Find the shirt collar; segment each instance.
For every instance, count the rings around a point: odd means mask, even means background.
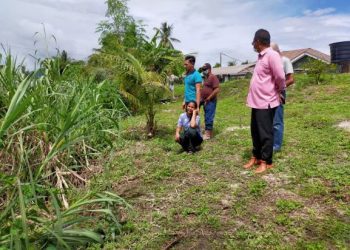
[[[194,68],[192,71],[186,73],[186,76],[190,75],[196,71]]]
[[[268,47],[266,48],[259,53],[259,57],[261,57],[265,55],[271,48],[272,47]]]

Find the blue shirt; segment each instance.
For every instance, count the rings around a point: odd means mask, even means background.
[[[179,116],[177,127],[183,127],[183,128],[185,131],[190,128],[190,125],[191,117],[188,117],[186,111]],[[196,117],[196,129],[198,132],[201,137],[202,135],[201,136],[200,126],[200,118],[198,114]]]
[[[193,70],[195,71],[191,72],[185,76],[184,80],[185,88],[185,102],[187,102],[192,101],[190,100],[196,101],[196,84],[201,83],[202,83],[202,78],[200,74],[197,70]]]

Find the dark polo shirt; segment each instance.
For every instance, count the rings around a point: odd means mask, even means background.
[[[208,78],[204,80],[203,87],[201,91],[201,96],[202,100],[204,100],[209,97],[214,90],[214,89],[219,87],[219,81],[217,77],[215,75],[211,74],[210,74]],[[216,98],[216,97],[212,99],[215,100]]]

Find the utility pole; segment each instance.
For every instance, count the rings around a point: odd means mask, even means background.
[[[232,59],[236,61],[238,61],[242,62],[242,61],[238,59],[228,55],[222,52],[220,52],[220,65],[222,68],[222,57],[223,55]]]

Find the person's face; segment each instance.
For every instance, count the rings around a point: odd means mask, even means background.
[[[193,69],[194,67],[192,63],[188,60],[185,60],[184,62],[184,66],[187,72]]]
[[[195,109],[195,107],[194,102],[193,104],[192,102],[188,104],[187,107],[187,112],[188,114],[192,114],[194,109]]]
[[[210,71],[209,69],[206,69],[202,72],[205,77],[207,77],[209,75]]]
[[[254,50],[254,51],[259,53],[260,52],[259,41],[255,39],[254,39],[252,43]]]

